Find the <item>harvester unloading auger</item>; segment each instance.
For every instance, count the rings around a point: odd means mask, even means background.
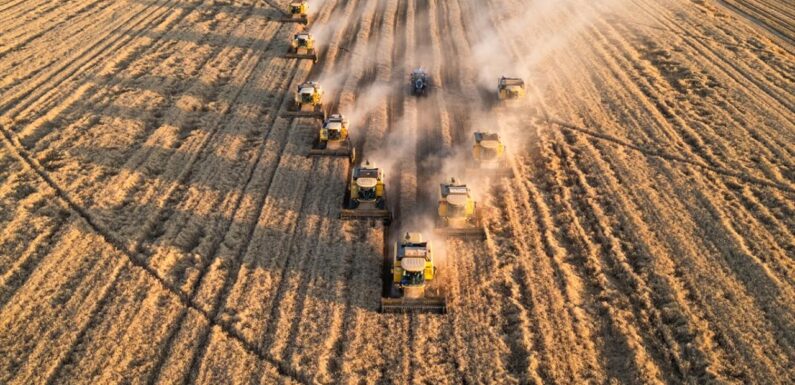
[[[323,90],[317,82],[309,81],[301,84],[297,87],[292,110],[282,113],[282,116],[289,117],[313,117],[321,119],[325,119],[325,114],[322,102]]]
[[[441,235],[476,239],[483,239],[486,237],[485,232],[482,226],[482,212],[477,206],[476,201],[472,198],[470,190],[465,183],[460,183],[453,178],[451,178],[450,182],[441,184],[437,218],[435,232]]]
[[[402,240],[395,242],[389,267],[387,279],[389,284],[387,296],[381,298],[381,313],[434,313],[443,314],[447,312],[446,300],[444,296],[434,293],[428,285],[437,278],[437,268],[434,261],[431,243],[423,239],[420,233],[408,232]]]
[[[283,55],[286,58],[308,59],[317,62],[318,56],[315,47],[315,42],[313,36],[307,32],[300,32],[294,35],[287,53]]]
[[[316,139],[313,148],[309,151],[309,156],[325,156],[348,157],[352,162],[355,161],[355,149],[351,143],[348,126],[350,122],[341,114],[331,114],[324,122],[318,131],[318,135]]]
[[[391,214],[386,204],[385,175],[383,169],[379,168],[374,164],[366,160],[362,165],[353,168],[349,180],[349,184],[344,202],[344,207],[340,215],[341,219],[364,219],[371,218],[382,219],[388,224],[391,220]]]
[[[308,24],[308,18],[309,6],[307,1],[294,1],[289,4],[289,15],[278,19],[277,20],[281,22]]]

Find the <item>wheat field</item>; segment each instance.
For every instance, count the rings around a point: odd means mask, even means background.
[[[696,384],[795,384],[795,4],[785,0],[314,0],[307,26],[279,21],[288,11],[289,0],[0,0],[0,384]],[[431,230],[439,183],[460,170],[477,130],[499,131],[509,146],[513,176],[469,179],[484,212],[485,240],[434,239],[440,262],[440,285],[448,300],[449,314],[379,314],[384,253],[405,228]],[[351,165],[345,158],[306,157],[319,124],[313,119],[284,117],[298,83],[317,79],[325,90],[325,108],[347,114],[358,155],[385,167],[393,224],[338,219]],[[499,75],[522,76],[528,84],[528,96],[513,108],[492,103]],[[294,33],[306,29],[316,35],[319,62],[282,58]],[[423,65],[436,85],[427,99],[408,94],[408,73]]]

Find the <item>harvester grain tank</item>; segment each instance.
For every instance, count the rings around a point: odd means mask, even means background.
[[[519,99],[524,97],[526,92],[525,87],[525,83],[522,79],[518,78],[512,78],[503,76],[499,78],[498,87],[498,98],[502,101],[506,100]]]
[[[318,59],[317,53],[315,47],[315,42],[313,36],[307,32],[299,32],[293,36],[290,47],[284,57],[289,58],[306,59],[313,60],[315,63]]]
[[[473,198],[470,190],[465,183],[459,183],[456,179],[453,178],[448,182],[440,184],[440,193],[437,214],[436,232],[443,235],[459,237],[481,239],[485,238],[485,233],[482,224],[482,211],[477,207],[477,203]]]
[[[341,114],[331,114],[323,123],[318,132],[314,147],[309,152],[309,156],[328,156],[349,157],[353,162],[355,159],[355,151],[351,143],[348,130],[349,124],[348,120]]]
[[[373,163],[366,161],[364,163],[352,169],[348,187],[344,203],[344,208],[341,212],[341,219],[379,218],[387,222],[391,221],[391,216],[386,204],[386,193],[385,182],[386,178],[383,169],[379,168]]]
[[[381,299],[381,312],[386,313],[447,313],[446,300],[443,296],[432,294],[429,286],[437,277],[437,268],[435,264],[431,242],[424,240],[420,232],[409,232],[399,241],[395,242],[389,268],[389,276],[384,278],[389,280],[389,292],[387,297]]]

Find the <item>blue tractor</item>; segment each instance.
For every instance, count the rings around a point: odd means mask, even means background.
[[[417,96],[427,96],[430,90],[431,86],[431,79],[427,72],[421,67],[412,71],[410,79],[411,91],[412,95]]]

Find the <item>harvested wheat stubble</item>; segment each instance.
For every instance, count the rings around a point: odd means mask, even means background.
[[[319,63],[281,58],[299,25],[273,21],[287,11],[288,1],[231,0],[9,1],[0,4],[0,382],[4,384],[385,383],[741,383],[786,384],[795,382],[795,90],[791,3],[777,0],[634,0],[588,1],[364,0],[312,1],[309,29],[319,37]],[[485,240],[433,240],[443,257],[441,276],[451,311],[448,315],[379,315],[383,251],[403,228],[432,222],[438,185],[469,153],[474,130],[501,130],[511,150],[514,178],[474,180],[480,205],[487,208]],[[308,78],[323,83],[327,107],[352,118],[352,139],[360,155],[387,166],[390,204],[397,216],[392,229],[378,223],[341,221],[338,217],[350,165],[343,159],[305,157],[316,131],[316,120],[279,117],[292,101],[295,86]],[[492,103],[494,84],[499,75],[523,76],[529,85],[526,103],[507,108]],[[406,92],[408,72],[425,66],[437,85],[429,97],[416,99]]]

